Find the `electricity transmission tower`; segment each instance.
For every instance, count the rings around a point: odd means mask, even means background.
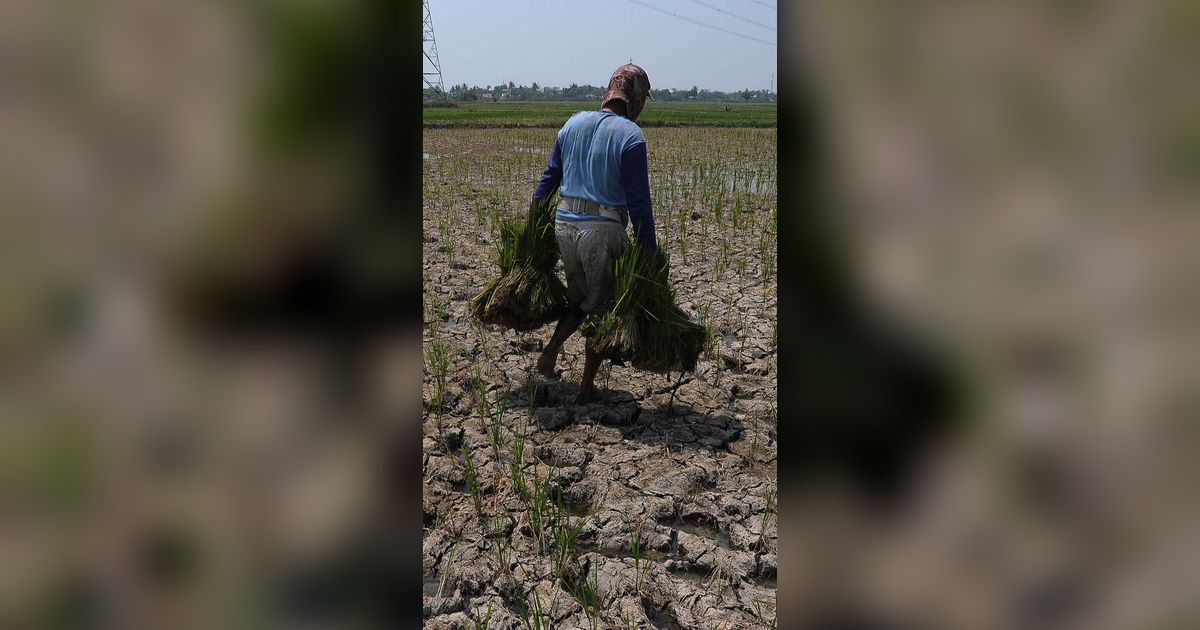
[[[430,11],[429,0],[423,0],[424,9],[423,26],[423,83],[425,88],[435,90],[442,98],[446,98],[440,65]],[[432,64],[432,72],[427,68]]]

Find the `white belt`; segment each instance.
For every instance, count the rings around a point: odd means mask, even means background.
[[[625,224],[625,214],[623,208],[602,204],[581,198],[567,197],[562,197],[559,206],[564,209],[574,213],[597,215]]]

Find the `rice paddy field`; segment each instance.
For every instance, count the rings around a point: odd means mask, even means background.
[[[541,102],[460,102],[457,107],[433,107],[422,110],[425,128],[462,127],[542,127],[558,129],[568,117],[578,111],[599,108],[595,102],[545,101]],[[713,102],[651,102],[637,122],[642,128],[674,126],[775,128],[777,122],[777,108],[775,103],[749,103],[740,101],[727,103]]]
[[[490,115],[480,128],[426,128],[423,140],[424,404],[423,429],[424,519],[423,558],[425,627],[436,628],[769,628],[775,626],[776,526],[776,130],[771,127],[647,127],[652,195],[660,247],[669,253],[677,304],[695,321],[708,327],[712,338],[693,373],[654,374],[606,363],[596,378],[602,400],[588,405],[573,404],[583,364],[583,339],[569,339],[558,362],[559,379],[544,379],[533,366],[553,327],[522,333],[480,325],[470,316],[469,301],[497,271],[495,260],[499,226],[506,217],[524,218],[532,192],[545,167],[557,128],[574,111],[534,108],[509,115],[508,121],[543,121],[542,127],[503,127]],[[435,109],[426,115],[460,115],[461,110]],[[651,103],[646,121],[658,114]]]

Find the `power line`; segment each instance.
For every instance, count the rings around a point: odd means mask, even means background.
[[[707,3],[700,0],[689,0],[692,2],[730,16],[739,20],[774,31],[776,30],[774,26],[765,24],[745,18],[733,13],[728,12],[721,8]]]
[[[757,0],[748,0],[748,1],[763,7],[775,10],[778,7],[764,3]]]
[[[691,22],[695,24],[726,33],[735,36],[765,44],[775,46],[776,43],[732,31],[683,16],[661,8],[646,4],[637,0],[629,0],[630,2]]]

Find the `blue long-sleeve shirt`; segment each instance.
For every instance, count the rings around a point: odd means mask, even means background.
[[[545,171],[534,194],[534,198],[542,198],[559,188],[563,196],[583,198],[598,203],[625,208],[633,228],[635,238],[640,245],[653,251],[657,246],[649,186],[646,144],[640,129],[631,121],[610,112],[580,112],[571,118],[558,134]],[[565,220],[575,220],[578,216],[560,209],[557,216]]]

